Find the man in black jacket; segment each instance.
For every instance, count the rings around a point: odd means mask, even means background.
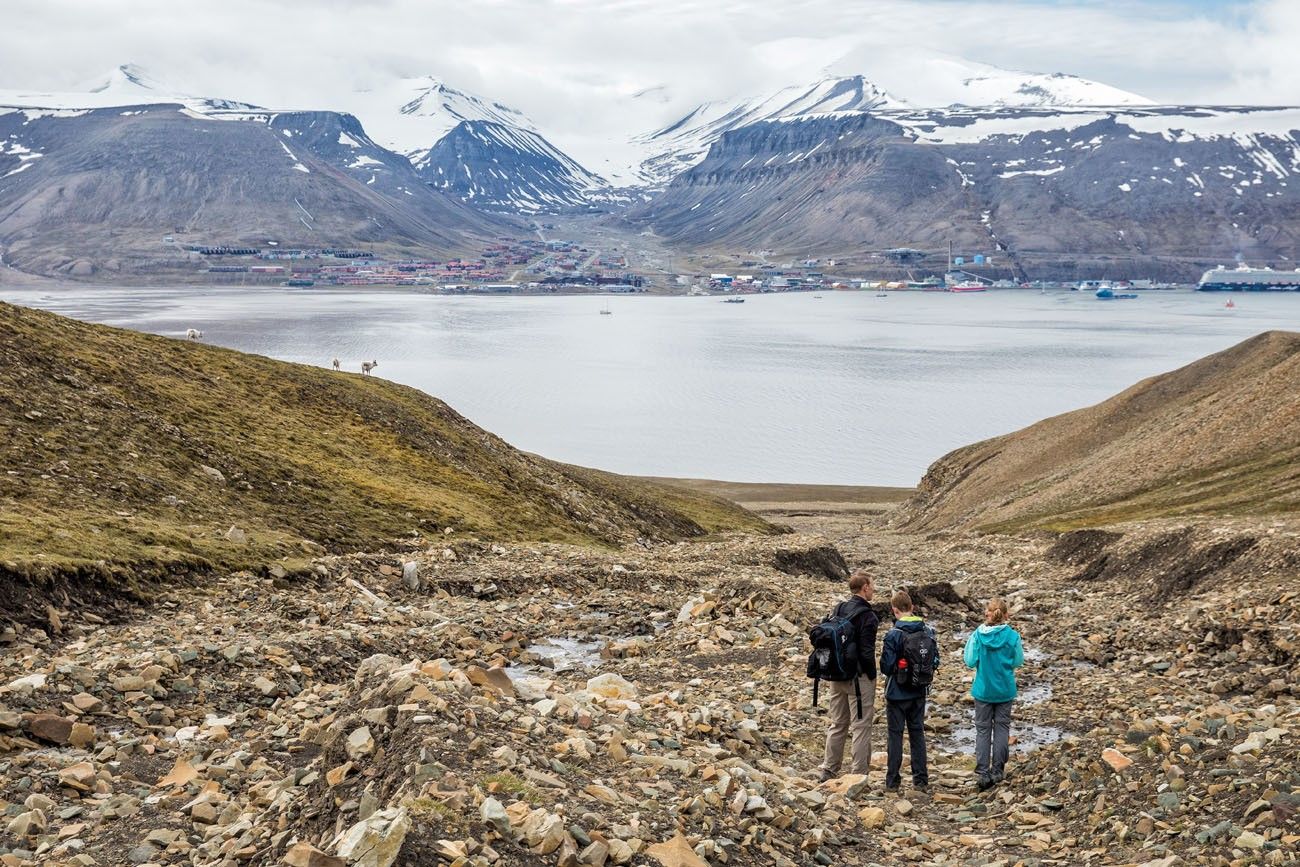
[[[836,606],[835,615],[848,618],[855,626],[859,663],[857,690],[853,681],[826,681],[829,724],[820,779],[824,781],[839,777],[847,734],[852,731],[852,773],[868,775],[872,753],[871,736],[876,680],[875,645],[879,620],[870,606],[874,593],[874,581],[865,571],[857,571],[849,579],[850,598]],[[857,691],[862,695],[861,718],[858,718]]]

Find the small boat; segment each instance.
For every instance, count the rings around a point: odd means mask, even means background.
[[[953,285],[947,287],[949,292],[960,293],[979,292],[983,292],[987,291],[987,286],[977,283],[967,282]]]
[[[875,297],[880,298],[888,297],[888,293],[884,292],[878,292]]]
[[[1224,306],[1228,309],[1234,309],[1236,306],[1233,300],[1229,299]]]
[[[824,296],[819,295],[814,295],[813,298],[817,300],[823,299],[821,298]]]
[[[746,302],[744,298],[723,298],[723,303],[737,304]]]
[[[314,286],[314,281],[309,279],[299,279],[295,278],[284,281],[280,284],[284,287],[295,288],[305,288]]]
[[[1135,293],[1116,293],[1112,288],[1103,288],[1096,291],[1095,295],[1096,299],[1105,300],[1135,299],[1139,296]]]
[[[608,302],[599,310],[600,315],[612,315],[612,312],[609,307]]]

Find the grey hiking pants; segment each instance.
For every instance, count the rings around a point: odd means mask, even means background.
[[[863,675],[858,678],[862,701],[862,718],[858,719],[856,697],[853,682],[823,681],[823,687],[827,688],[829,722],[822,769],[837,776],[841,769],[847,737],[852,733],[852,752],[851,765],[852,773],[865,775],[869,773],[872,752],[871,737],[876,682]]]
[[[1001,779],[1004,775],[1009,749],[1010,727],[1013,701],[997,703],[988,703],[975,700],[976,743],[975,747],[976,773],[982,779]]]

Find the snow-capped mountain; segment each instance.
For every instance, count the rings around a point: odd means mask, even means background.
[[[662,238],[679,245],[839,253],[904,246],[935,250],[955,241],[959,248],[993,253],[1019,276],[1032,272],[1074,279],[1107,262],[1127,261],[1129,274],[1193,280],[1208,263],[1230,261],[1238,254],[1256,262],[1290,258],[1300,241],[1300,190],[1291,185],[1300,174],[1300,108],[1158,106],[1106,107],[1043,107],[995,106],[811,114],[752,124],[726,133],[699,164],[676,177],[664,192],[627,215],[650,226]]]
[[[962,79],[960,97],[953,103],[970,106],[1013,106],[1030,107],[1105,106],[1150,105],[1154,103],[1147,98],[1097,82],[1061,73],[1042,74],[1015,72],[990,67],[989,72]]]
[[[35,108],[55,110],[75,110],[159,104],[179,104],[194,112],[203,113],[218,110],[243,109],[257,109],[255,105],[223,98],[201,97],[183,93],[163,83],[141,66],[128,63],[119,66],[107,73],[89,81],[72,91],[48,92],[24,90],[0,90],[0,106]]]
[[[425,182],[479,208],[528,214],[589,207],[593,197],[609,185],[547,140],[529,118],[513,108],[457,89],[432,76],[400,79],[350,95],[349,109],[359,117],[378,142],[408,157]]]
[[[425,184],[405,157],[376,144],[353,115],[332,111],[273,111],[226,100],[177,95],[133,67],[121,67],[84,93],[0,93],[0,245],[7,261],[36,272],[87,275],[97,271],[186,264],[188,255],[180,245],[259,245],[272,238],[287,247],[379,247],[407,255],[468,252],[515,227],[506,221],[481,213]],[[161,243],[170,234],[176,244]]]
[[[699,163],[712,145],[725,133],[756,123],[837,112],[878,112],[918,106],[1120,106],[1153,104],[1145,97],[1073,75],[1058,73],[1043,74],[1010,70],[941,53],[912,53],[901,59],[877,53],[849,55],[827,67],[828,71],[857,68],[872,69],[871,79],[857,72],[826,76],[810,84],[791,86],[760,96],[704,103],[666,127],[632,137],[634,165],[607,173],[630,185],[661,188],[678,174]],[[654,88],[636,94],[638,99],[657,93]]]
[[[759,122],[823,113],[849,111],[866,111],[906,107],[907,103],[894,97],[859,74],[854,76],[825,78],[808,85],[789,86],[767,94],[731,102],[711,102],[702,104],[670,125],[632,139],[642,150],[640,162],[631,175],[650,187],[663,186],[679,173],[699,163],[712,145],[726,132]]]
[[[454,88],[435,76],[396,79],[342,96],[342,107],[359,117],[373,137],[387,147],[410,158],[414,163],[459,124],[465,121],[486,121],[537,133],[538,129],[527,117],[517,110]]]
[[[537,133],[526,129],[486,120],[466,120],[461,122],[418,159],[416,166],[422,178],[432,186],[486,210],[529,214],[587,208],[607,186],[603,179],[589,172]]]
[[[1147,97],[1075,75],[1012,70],[939,51],[923,51],[907,45],[907,48],[858,50],[845,55],[827,67],[829,73],[844,75],[856,74],[865,70],[872,80],[912,105],[925,107],[966,106],[1014,106],[1031,107],[1092,105],[1109,107],[1153,104]]]

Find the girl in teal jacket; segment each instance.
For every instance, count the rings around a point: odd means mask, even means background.
[[[1023,664],[1024,656],[1020,635],[1007,623],[1008,607],[1004,599],[996,597],[990,600],[986,608],[986,622],[972,633],[963,649],[965,666],[977,670],[971,693],[975,706],[976,744],[976,771],[979,789],[983,791],[1004,780],[1008,754],[1012,705],[1017,693],[1015,670]]]

